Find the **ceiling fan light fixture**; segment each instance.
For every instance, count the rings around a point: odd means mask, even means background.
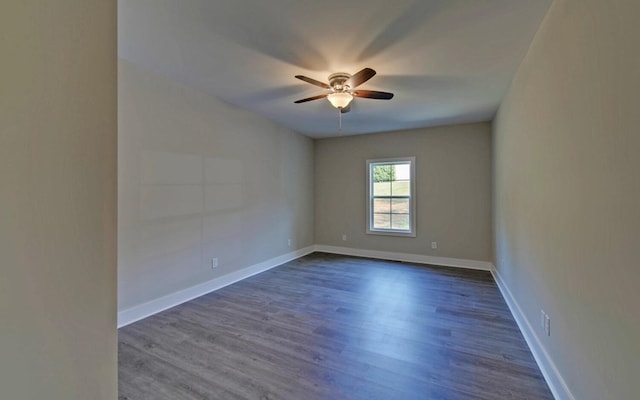
[[[349,93],[345,92],[335,92],[337,93],[332,93],[327,96],[327,98],[334,107],[339,109],[346,108],[353,99],[353,95]]]

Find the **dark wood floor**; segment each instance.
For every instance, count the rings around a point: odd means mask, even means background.
[[[132,400],[223,399],[284,399],[303,400],[326,399],[488,399],[553,399],[551,394],[490,274],[484,272],[315,253],[123,328],[119,332],[119,398]]]

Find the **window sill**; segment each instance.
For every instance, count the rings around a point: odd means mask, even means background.
[[[371,230],[367,229],[366,234],[375,235],[391,236],[404,237],[416,237],[416,233],[414,232],[395,231],[391,230]]]

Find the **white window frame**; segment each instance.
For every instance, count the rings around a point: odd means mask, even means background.
[[[366,233],[376,235],[400,236],[411,237],[416,237],[416,195],[415,156],[409,157],[401,157],[378,159],[374,159],[366,160],[367,192],[367,228]],[[405,164],[410,163],[410,184],[409,207],[410,213],[409,218],[410,230],[385,229],[373,228],[373,204],[374,200],[373,191],[373,166],[380,164]]]

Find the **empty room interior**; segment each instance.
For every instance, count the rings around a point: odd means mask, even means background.
[[[346,1],[236,0],[7,0],[0,3],[0,370],[0,398],[69,400],[220,399],[484,399],[632,400],[640,397],[640,133],[640,2],[633,0],[350,0]]]

